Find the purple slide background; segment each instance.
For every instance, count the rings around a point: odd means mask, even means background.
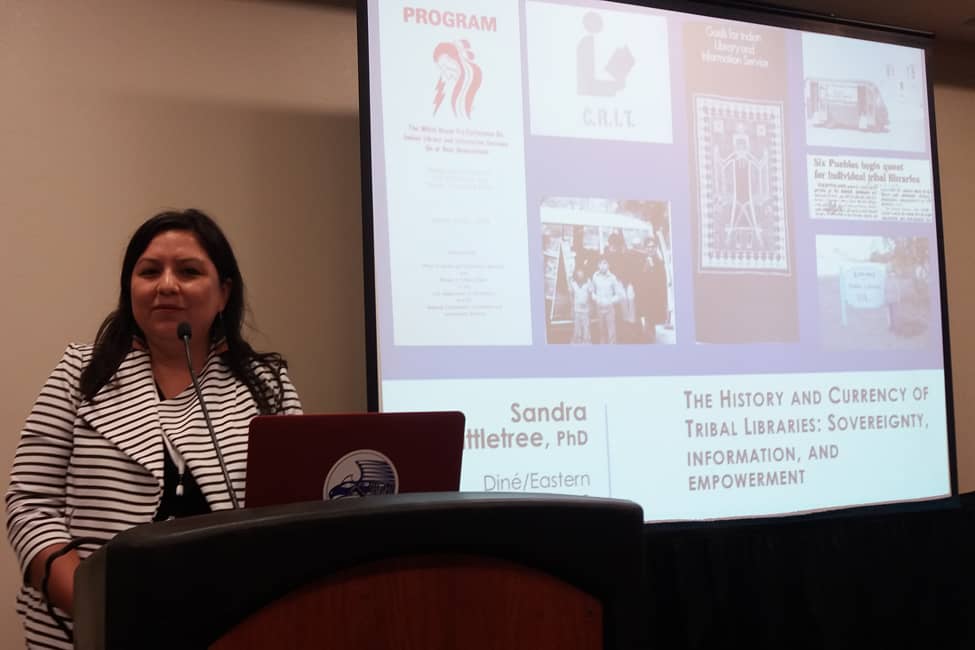
[[[654,10],[668,19],[674,144],[649,144],[531,136],[528,112],[527,63],[523,60],[523,88],[528,240],[524,253],[529,259],[533,342],[531,346],[438,347],[392,346],[393,337],[382,116],[378,20],[372,17],[369,23],[373,209],[380,379],[626,376],[670,376],[755,373],[792,373],[943,368],[939,274],[931,273],[932,316],[927,347],[913,351],[824,350],[819,342],[815,238],[816,234],[929,237],[932,269],[938,269],[935,224],[848,222],[807,218],[806,154],[817,154],[928,159],[930,151],[918,153],[805,146],[801,33],[787,29],[789,100],[785,108],[790,220],[795,241],[795,266],[799,304],[800,339],[798,343],[708,345],[695,343],[693,316],[694,272],[691,247],[690,200],[691,133],[683,79],[682,22],[702,18]],[[669,201],[671,216],[677,344],[589,346],[550,345],[546,343],[539,206],[544,197],[569,196]],[[522,52],[527,39],[523,4],[521,10]],[[648,11],[614,3],[612,11]],[[370,17],[378,15],[376,0],[369,1]]]

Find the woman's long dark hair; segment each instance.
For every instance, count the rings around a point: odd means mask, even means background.
[[[256,402],[261,415],[277,413],[283,402],[284,389],[280,371],[288,365],[278,353],[257,353],[241,334],[245,311],[244,285],[234,253],[223,232],[211,218],[199,210],[189,209],[184,211],[167,211],[152,217],[137,229],[127,246],[120,275],[119,299],[117,307],[103,322],[97,331],[92,360],[81,374],[80,387],[83,399],[92,400],[98,391],[109,382],[132,347],[134,338],[146,339],[134,318],[131,299],[131,277],[137,261],[155,237],[164,231],[177,230],[192,232],[215,266],[221,283],[230,280],[230,293],[221,317],[215,318],[209,334],[211,341],[226,340],[226,351],[220,355],[236,378],[246,385]],[[255,369],[262,366],[270,370],[271,384],[258,377]]]

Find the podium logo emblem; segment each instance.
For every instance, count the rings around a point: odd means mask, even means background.
[[[347,454],[337,461],[328,472],[323,488],[323,500],[330,500],[346,498],[398,493],[399,482],[397,470],[391,460],[380,452],[370,449],[360,449]]]

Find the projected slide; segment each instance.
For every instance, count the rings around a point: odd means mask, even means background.
[[[444,0],[373,0],[367,4],[368,75],[372,213],[380,409],[387,411],[458,409],[467,415],[462,490],[546,492],[626,498],[640,502],[650,522],[764,516],[940,498],[950,493],[949,442],[935,192],[924,49],[594,0]]]

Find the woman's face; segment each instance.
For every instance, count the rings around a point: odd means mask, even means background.
[[[130,281],[132,308],[135,320],[145,335],[150,347],[177,342],[177,325],[184,320],[191,324],[194,340],[208,340],[211,325],[216,316],[225,306],[229,296],[230,280],[221,283],[216,268],[192,232],[181,230],[168,230],[157,235],[136,262]]]
[[[441,74],[445,81],[451,82],[457,79],[460,75],[460,67],[457,61],[446,54],[442,54],[437,60],[437,63],[440,68]]]

